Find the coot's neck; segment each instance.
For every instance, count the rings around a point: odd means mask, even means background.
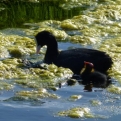
[[[44,60],[44,62],[49,64],[53,63],[56,58],[57,58],[58,54],[59,54],[57,41],[56,40],[54,41],[50,41],[50,43],[48,43],[46,52]]]

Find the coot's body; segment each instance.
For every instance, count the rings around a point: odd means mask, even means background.
[[[39,53],[40,49],[42,46],[47,45],[47,50],[45,55],[44,62],[48,64],[54,63],[56,65],[60,67],[70,68],[75,74],[80,74],[80,70],[84,67],[83,66],[84,61],[88,61],[93,63],[95,65],[94,68],[99,71],[105,73],[111,66],[113,62],[110,56],[104,52],[97,50],[92,49],[80,48],[68,50],[60,51],[59,53],[58,49],[58,45],[56,40],[54,36],[50,32],[46,31],[41,31],[43,32],[40,32],[35,36],[36,40],[37,48],[36,53]]]

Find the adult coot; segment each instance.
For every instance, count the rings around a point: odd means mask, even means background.
[[[46,55],[45,53],[44,63],[50,64],[53,63],[58,66],[61,67],[69,68],[76,74],[80,74],[80,70],[84,67],[83,66],[84,61],[88,61],[93,63],[95,65],[95,69],[101,72],[105,73],[111,66],[113,62],[110,56],[104,52],[98,50],[82,48],[78,48],[69,50],[59,51],[58,49],[58,45],[55,36],[51,33],[47,31],[43,31],[41,32],[40,32],[35,36],[36,40],[37,47],[36,51],[37,55],[39,52],[41,47],[45,45],[47,46]]]
[[[84,62],[84,67],[81,71],[80,73],[81,75],[82,83],[81,81],[82,84],[87,86],[88,88],[90,85],[96,87],[101,87],[105,88],[106,87],[111,83],[111,79],[106,75],[102,73],[95,70],[94,69],[94,65],[92,63],[88,62]]]

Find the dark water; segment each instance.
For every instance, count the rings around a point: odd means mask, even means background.
[[[10,101],[12,102],[3,102],[3,100],[0,104],[0,109],[1,121],[10,121],[8,120],[17,121],[34,121],[34,120],[38,121],[43,120],[47,121],[51,120],[56,121],[56,120],[65,121],[69,120],[70,121],[77,120],[77,121],[81,120],[94,121],[100,121],[104,120],[109,121],[113,121],[115,120],[120,121],[120,113],[121,109],[120,104],[121,106],[120,100],[112,95],[109,94],[104,91],[106,90],[98,90],[96,93],[95,91],[90,93],[88,92],[83,92],[82,89],[83,89],[80,85],[76,85],[72,87],[68,87],[64,86],[59,90],[55,93],[61,96],[61,99],[57,100],[46,99],[40,100],[40,102],[34,104],[34,103],[20,101],[16,102]],[[85,106],[90,108],[93,113],[100,114],[104,115],[105,117],[104,119],[100,118],[95,119],[91,118],[85,119],[86,118],[79,119],[75,119],[67,117],[60,117],[55,114],[59,111],[71,108],[76,106],[80,106],[84,107]],[[73,94],[80,94],[84,97],[83,98],[75,102],[73,101],[68,101],[69,96]],[[101,106],[96,106],[98,107],[92,106],[90,105],[89,100],[89,99],[97,99],[101,100],[102,104]],[[3,92],[5,93],[1,94],[1,98],[5,98],[8,94],[10,97],[10,92]],[[112,97],[112,101],[111,99]]]
[[[0,8],[5,8],[0,11],[0,29],[4,28],[15,27],[26,27],[23,24],[27,22],[33,23],[34,22],[39,22],[45,20],[62,20],[67,19],[79,14],[81,9],[85,9],[84,8],[83,6],[78,8],[74,8],[70,10],[65,10],[58,6],[62,2],[56,1],[48,1],[48,0],[43,1],[39,0],[41,1],[39,3],[25,2],[24,1],[22,2],[18,1],[20,2],[12,1],[10,2],[6,0],[6,2],[0,2]]]

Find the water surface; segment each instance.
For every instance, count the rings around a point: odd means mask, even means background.
[[[99,49],[107,52],[113,58],[114,64],[112,69],[110,72],[111,77],[116,81],[114,84],[117,87],[119,87],[119,91],[113,93],[101,88],[93,88],[93,92],[86,92],[83,90],[84,86],[77,83],[73,86],[61,85],[63,86],[59,90],[53,91],[52,89],[48,89],[49,94],[57,94],[60,98],[56,99],[51,97],[39,98],[32,98],[28,99],[25,95],[25,98],[16,97],[16,93],[22,91],[28,91],[37,90],[37,88],[28,86],[25,82],[30,80],[30,82],[39,81],[34,78],[28,78],[23,77],[23,83],[16,82],[17,78],[5,78],[4,67],[0,73],[4,74],[2,75],[0,82],[1,86],[0,95],[0,115],[1,121],[10,121],[8,120],[17,121],[38,121],[43,120],[47,121],[51,120],[56,121],[56,120],[65,121],[83,120],[88,121],[100,121],[104,120],[109,121],[120,121],[121,115],[121,104],[120,79],[121,75],[120,70],[120,42],[121,36],[120,23],[121,19],[120,8],[120,1],[116,0],[106,1],[79,1],[80,0],[62,2],[52,0],[54,1],[26,2],[17,2],[15,1],[11,2],[5,1],[0,2],[0,15],[1,13],[0,22],[0,39],[2,51],[0,49],[1,55],[5,51],[6,56],[1,59],[1,63],[9,58],[12,59],[18,59],[10,54],[11,48],[23,52],[21,58],[25,57],[31,60],[33,59],[37,60],[43,57],[34,56],[35,50],[34,40],[34,35],[38,32],[43,30],[47,30],[53,32],[57,38],[60,50],[63,50],[75,48],[90,48]],[[95,118],[81,117],[83,118],[71,118],[67,116],[58,116],[58,112],[68,110],[74,107],[85,107],[89,108],[91,113],[95,115]],[[81,95],[82,98],[75,100],[69,100],[71,95]],[[94,100],[98,101],[102,104],[97,105],[93,105],[91,102]],[[13,87],[9,89],[8,88],[11,84]],[[30,76],[29,72],[25,72]],[[27,71],[22,68],[22,71]],[[5,85],[10,84],[8,87]],[[24,41],[25,43],[24,47],[23,45]],[[12,65],[7,65],[8,67]]]

